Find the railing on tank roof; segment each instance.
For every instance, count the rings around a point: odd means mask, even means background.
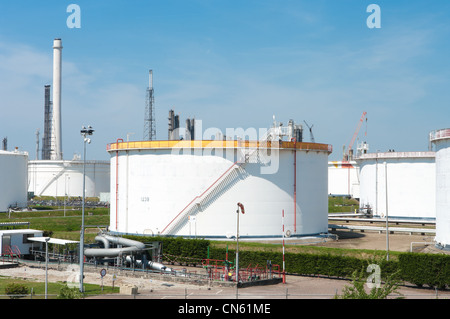
[[[430,141],[446,138],[450,138],[450,129],[448,128],[446,129],[441,129],[430,132]]]
[[[114,150],[139,149],[153,149],[176,148],[263,148],[286,149],[312,150],[332,152],[332,145],[326,144],[302,142],[288,142],[284,141],[280,142],[273,142],[269,141],[265,142],[236,140],[161,140],[159,141],[138,141],[114,143],[107,144],[107,151]]]

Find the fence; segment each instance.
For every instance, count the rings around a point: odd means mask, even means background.
[[[199,291],[198,289],[185,289],[179,292],[157,291],[150,293],[122,294],[118,293],[101,295],[97,294],[81,294],[80,299],[175,299],[194,300],[198,299],[205,300],[223,300],[238,299],[243,300],[247,299],[274,300],[313,299],[334,299],[340,292],[321,294],[292,292],[288,289],[277,293],[270,292],[264,293],[254,293],[242,292],[247,289],[236,289],[233,291],[227,291],[223,293]],[[450,295],[436,289],[416,293],[398,294],[394,293],[389,295],[386,299],[438,299],[445,300],[450,299]],[[60,297],[56,294],[35,294],[31,292],[30,294],[12,295],[0,295],[0,299],[57,299]]]

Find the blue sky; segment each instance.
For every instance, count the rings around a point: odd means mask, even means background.
[[[153,69],[154,79],[157,139],[167,139],[167,112],[172,108],[180,115],[182,126],[187,116],[202,120],[203,129],[215,127],[225,132],[226,128],[266,128],[272,124],[272,116],[286,124],[290,118],[301,124],[312,124],[316,142],[334,145],[330,160],[341,160],[342,147],[350,142],[363,112],[367,112],[367,120],[361,128],[358,140],[369,142],[370,150],[427,151],[428,133],[432,130],[449,127],[450,71],[448,60],[450,48],[450,1],[363,1],[357,0],[287,1],[251,0],[145,1],[33,1],[0,1],[0,137],[8,137],[8,147],[28,151],[31,159],[35,159],[35,133],[38,128],[43,131],[44,84],[52,84],[53,38],[63,38],[62,118],[64,159],[71,159],[74,153],[81,153],[83,144],[79,132],[82,125],[92,125],[96,131],[88,150],[88,159],[109,159],[105,146],[119,138],[141,141],[143,135],[145,100],[149,69]],[[368,29],[366,7],[372,3],[378,4],[381,10],[381,29]],[[79,5],[81,12],[81,28],[68,28],[66,21],[70,14],[66,10],[71,3]],[[305,131],[305,140],[309,141],[309,134]]]

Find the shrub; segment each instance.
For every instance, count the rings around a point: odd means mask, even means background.
[[[387,299],[388,296],[394,293],[398,295],[398,299],[402,297],[402,294],[398,292],[398,288],[401,282],[395,279],[396,275],[397,274],[393,274],[387,278],[386,282],[378,287],[376,286],[372,287],[368,292],[366,289],[367,280],[366,276],[367,272],[362,268],[359,273],[355,270],[352,276],[352,284],[344,287],[342,291],[342,295],[335,295],[334,299]]]
[[[15,299],[23,297],[28,294],[29,294],[29,288],[22,284],[14,283],[9,283],[5,288],[5,292],[11,299]]]
[[[81,292],[76,288],[70,288],[66,285],[60,289],[60,291],[58,297],[58,299],[80,299],[82,296]]]

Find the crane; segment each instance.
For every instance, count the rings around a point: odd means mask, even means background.
[[[355,131],[351,141],[347,149],[347,150],[344,155],[344,161],[346,157],[348,159],[349,159],[350,151],[352,148],[358,134],[361,126],[367,114],[368,113],[364,111],[361,117],[357,127]]]

